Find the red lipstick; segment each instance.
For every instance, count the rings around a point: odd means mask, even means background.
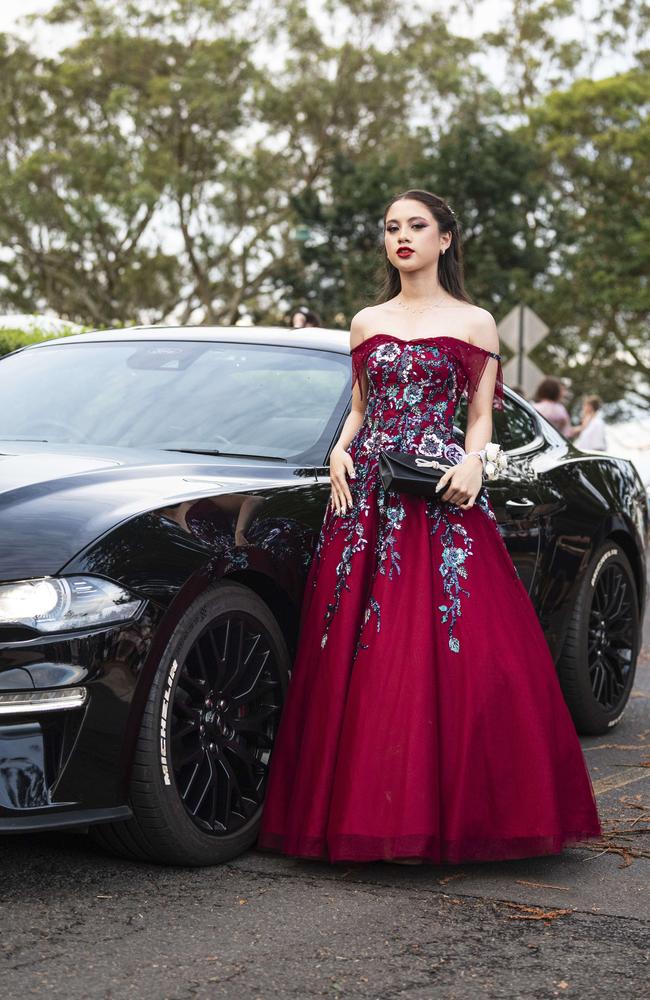
[[[414,253],[413,249],[406,247],[400,247],[396,252],[398,256],[403,257],[408,257]]]

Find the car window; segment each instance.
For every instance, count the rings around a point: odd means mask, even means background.
[[[113,343],[60,344],[21,352],[0,360],[0,439],[44,440],[49,442],[139,448],[209,450],[275,457],[306,464],[321,464],[349,393],[349,359],[347,355],[287,346],[193,342],[117,341]]]
[[[525,409],[508,396],[504,396],[504,410],[492,410],[493,424],[493,430],[492,439],[500,444],[504,451],[508,451],[525,446],[531,443],[538,434],[537,426],[534,417]],[[467,401],[463,396],[458,405],[455,417],[456,437],[463,443],[467,419]]]
[[[493,415],[493,424],[497,441],[505,451],[524,447],[532,442],[538,434],[537,424],[533,416],[514,400],[506,396],[504,400],[504,409],[500,411],[495,411]]]

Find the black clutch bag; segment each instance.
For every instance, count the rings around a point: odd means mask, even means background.
[[[439,498],[436,487],[443,475],[457,464],[444,458],[434,458],[391,451],[381,451],[379,457],[379,471],[383,486],[386,491],[405,493],[424,497]],[[482,486],[477,496],[483,492]]]

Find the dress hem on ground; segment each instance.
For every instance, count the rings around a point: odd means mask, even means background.
[[[441,864],[458,864],[520,859],[559,854],[566,848],[578,847],[587,840],[600,839],[602,835],[590,828],[582,831],[554,833],[543,836],[521,836],[506,840],[479,839],[469,842],[444,841],[429,835],[408,835],[395,838],[376,838],[365,835],[335,837],[326,845],[321,838],[302,838],[299,843],[287,844],[284,835],[266,832],[256,845],[259,850],[280,853],[297,858],[315,859],[327,862],[363,862],[389,860],[408,857],[418,857],[425,861]]]

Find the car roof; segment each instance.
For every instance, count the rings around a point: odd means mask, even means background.
[[[258,326],[136,326],[123,328],[96,331],[43,341],[26,349],[42,349],[54,345],[88,343],[99,343],[111,341],[173,341],[202,342],[225,342],[282,346],[291,346],[349,353],[349,331],[324,328],[293,329],[288,327]]]

